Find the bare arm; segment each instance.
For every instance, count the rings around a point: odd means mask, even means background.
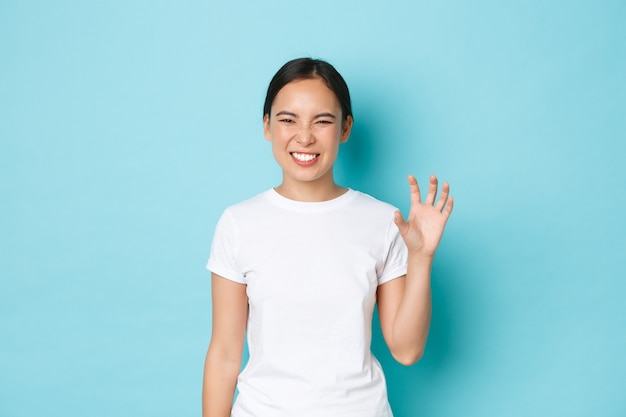
[[[397,211],[395,221],[408,249],[408,264],[407,275],[385,283],[378,288],[377,299],[380,320],[384,338],[392,354],[397,361],[405,365],[411,365],[420,359],[424,350],[429,330],[431,315],[431,270],[434,256],[453,206],[453,199],[449,195],[449,185],[444,182],[440,199],[435,203],[438,184],[435,176],[431,176],[429,190],[425,203],[421,203],[419,186],[413,176],[408,176],[411,192],[411,210],[406,222]]]
[[[226,279],[216,274],[212,274],[212,335],[205,362],[202,398],[202,417],[230,417],[237,379],[241,367],[248,308],[248,299],[246,293],[246,286]]]

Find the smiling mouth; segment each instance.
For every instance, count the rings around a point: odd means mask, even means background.
[[[317,158],[320,154],[304,153],[292,152],[290,153],[297,161],[305,163],[310,162]]]

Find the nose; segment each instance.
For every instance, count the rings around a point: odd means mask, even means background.
[[[306,146],[311,144],[315,142],[315,139],[313,133],[312,125],[307,124],[303,124],[303,126],[299,130],[296,137],[296,142],[302,146]]]

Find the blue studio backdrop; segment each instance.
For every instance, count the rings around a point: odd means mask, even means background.
[[[430,416],[626,416],[626,249],[626,168],[626,2],[618,0],[588,1],[350,1],[114,1],[104,2],[0,0],[0,416],[199,416],[203,361],[211,331],[210,274],[204,269],[215,224],[224,207],[279,184],[280,172],[262,135],[261,108],[267,83],[278,68],[289,59],[306,55],[331,61],[347,80],[353,97],[355,124],[351,140],[342,147],[336,169],[339,182],[408,210],[407,173],[425,182],[431,172],[450,182],[456,205],[433,268],[433,322],[424,358],[409,368],[393,363],[376,325],[373,349],[386,371],[391,404],[397,417]]]

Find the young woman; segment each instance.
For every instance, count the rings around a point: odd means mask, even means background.
[[[391,206],[362,193],[337,185],[332,174],[340,144],[348,140],[353,123],[348,87],[339,73],[325,61],[303,58],[287,62],[270,81],[264,108],[264,134],[283,173],[282,184],[225,210],[217,226],[207,267],[212,273],[213,326],[205,366],[203,392],[203,417],[325,417],[392,417],[381,367],[370,351],[372,314],[377,303],[383,336],[394,358],[407,366],[417,361],[424,351],[431,315],[430,274],[433,258],[454,203],[445,182],[437,200],[437,177],[432,176],[424,204],[415,177],[409,176],[411,207],[407,221]],[[240,374],[245,335],[251,356]],[[232,406],[236,387],[240,393]]]

